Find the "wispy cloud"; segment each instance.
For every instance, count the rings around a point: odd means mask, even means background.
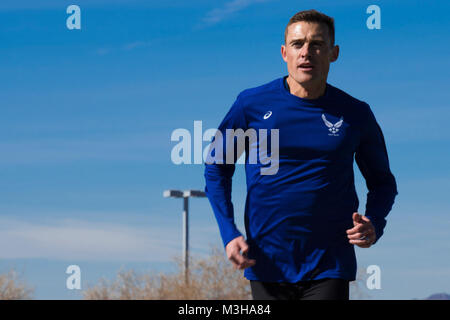
[[[153,44],[152,41],[146,41],[138,40],[136,41],[129,42],[113,47],[102,47],[95,49],[94,53],[97,55],[102,56],[109,54],[113,52],[123,52],[123,51],[127,52],[132,51],[138,49],[149,47]]]
[[[139,133],[113,137],[91,137],[81,138],[77,137],[69,138],[39,138],[24,140],[0,142],[0,149],[4,155],[0,160],[0,165],[9,164],[26,164],[59,163],[64,162],[89,160],[126,161],[159,161],[169,159],[171,146],[169,133],[154,132],[152,133]]]
[[[96,54],[100,56],[102,56],[106,55],[110,53],[112,49],[103,47],[99,48],[98,47],[95,51]]]
[[[264,2],[271,1],[269,0],[233,0],[226,3],[221,7],[216,8],[208,12],[202,21],[206,25],[212,25],[218,23],[223,20],[227,18],[233,14],[242,10],[254,4]]]
[[[160,225],[148,226],[130,226],[100,222],[66,219],[51,223],[28,222],[5,218],[0,218],[0,243],[7,244],[3,246],[0,255],[1,259],[30,258],[44,258],[66,260],[76,260],[145,261],[151,262],[160,261],[168,261],[179,254],[180,242],[177,238],[167,236],[174,232]]]
[[[375,114],[383,130],[389,137],[389,142],[401,142],[448,141],[449,137],[447,133],[448,127],[447,120],[450,115],[450,112],[447,106],[436,106],[430,105],[425,108],[398,108],[394,106],[380,110],[374,109]]]
[[[18,1],[0,1],[0,11],[19,10],[47,10],[65,8],[72,3],[68,2],[63,2],[60,0],[41,0],[37,1],[31,0],[22,0]],[[89,7],[99,7],[103,6],[108,7],[112,5],[137,5],[149,7],[150,6],[156,6],[151,2],[144,2],[140,0],[78,0],[74,3],[82,8]]]
[[[135,42],[126,43],[126,44],[122,46],[122,50],[129,51],[136,49],[147,47],[153,44],[152,43],[151,41],[133,41]]]

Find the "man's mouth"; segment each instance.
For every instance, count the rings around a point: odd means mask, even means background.
[[[298,68],[303,71],[310,71],[315,67],[310,63],[303,63],[299,65],[298,64]]]

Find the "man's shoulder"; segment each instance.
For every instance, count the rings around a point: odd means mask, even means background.
[[[264,96],[273,94],[279,92],[281,78],[278,78],[271,81],[255,87],[248,88],[244,90],[243,90],[239,93],[238,97],[242,99],[263,98],[264,98]]]
[[[329,84],[332,92],[332,104],[340,108],[350,115],[351,114],[356,120],[357,118],[359,123],[366,123],[364,122],[371,117],[372,111],[370,105],[366,101],[359,99],[345,91]]]
[[[345,102],[355,106],[363,108],[367,108],[369,107],[368,103],[355,97],[342,89],[336,87],[330,84],[327,85],[331,88],[331,89],[333,93],[333,98],[338,100],[339,101],[345,101]]]

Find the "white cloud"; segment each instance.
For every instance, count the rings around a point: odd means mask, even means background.
[[[233,0],[224,4],[224,6],[209,11],[203,19],[203,22],[209,25],[215,24],[225,19],[234,13],[242,10],[253,4],[270,1],[268,0]]]

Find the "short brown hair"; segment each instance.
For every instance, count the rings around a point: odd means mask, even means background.
[[[285,29],[285,44],[287,39],[288,28],[291,24],[296,23],[302,21],[309,22],[313,22],[324,23],[328,28],[330,38],[332,47],[333,45],[334,47],[335,37],[334,19],[318,11],[313,9],[301,11],[292,16],[287,25]]]

